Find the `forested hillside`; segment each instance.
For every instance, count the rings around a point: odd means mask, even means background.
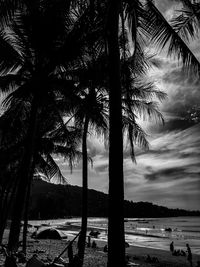
[[[35,180],[32,186],[31,201],[30,206],[29,219],[41,219],[58,218],[62,218],[70,216],[81,216],[81,187],[68,185],[67,186],[51,184],[40,180]],[[139,202],[135,203],[131,201],[124,201],[125,209],[125,217],[159,217],[182,216],[200,216],[200,211],[187,211],[179,209],[169,209],[165,207],[155,205],[151,203],[145,202]],[[103,217],[108,215],[108,195],[98,191],[89,189],[89,203],[88,207],[89,213],[87,215],[97,217]]]

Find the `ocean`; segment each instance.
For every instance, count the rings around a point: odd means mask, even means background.
[[[146,247],[165,250],[169,250],[169,245],[173,240],[175,249],[181,249],[186,250],[186,245],[188,242],[192,250],[192,253],[200,255],[200,217],[171,217],[167,218],[125,218],[125,238],[129,245],[133,245],[142,247]],[[45,220],[29,221],[30,224],[35,226],[40,224],[46,225],[60,227],[65,231],[67,235],[74,235],[79,231],[69,231],[65,230],[65,224],[69,229],[69,225],[74,226],[80,226],[81,222],[81,218],[79,217],[77,218],[63,219],[49,220]],[[100,235],[98,237],[99,240],[106,241],[107,239],[107,218],[88,218],[88,227],[91,227],[100,231]]]

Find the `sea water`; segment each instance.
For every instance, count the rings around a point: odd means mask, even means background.
[[[173,240],[174,242],[175,249],[181,249],[186,250],[186,245],[188,242],[192,250],[192,253],[196,254],[200,254],[200,217],[170,217],[168,218],[126,218],[124,223],[125,225],[125,238],[129,245],[133,245],[142,247],[146,247],[158,249],[169,250],[169,245]],[[38,225],[45,224],[58,227],[62,226],[62,230],[65,229],[65,225],[80,226],[81,222],[81,218],[60,219],[54,220],[30,221],[29,223],[33,225]],[[106,218],[88,218],[88,226],[99,230],[100,234],[97,239],[107,241],[107,224],[108,222]],[[66,231],[66,235],[67,234],[75,235],[79,230],[75,231]]]

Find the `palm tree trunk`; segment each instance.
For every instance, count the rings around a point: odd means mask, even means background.
[[[18,249],[19,236],[20,234],[21,221],[24,208],[24,204],[26,196],[26,192],[29,181],[31,178],[34,151],[36,134],[37,122],[38,100],[38,98],[36,94],[33,99],[30,117],[30,121],[29,128],[27,134],[25,150],[23,161],[23,163],[19,172],[19,183],[18,187],[15,201],[13,209],[12,218],[9,236],[8,249],[10,251],[14,251]]]
[[[0,228],[0,243],[1,245],[2,241],[3,236],[7,221],[8,215],[10,211],[12,204],[13,200],[16,190],[17,184],[17,180],[15,179],[13,186],[9,183],[9,184],[6,189],[7,189],[7,193],[6,191],[3,201],[1,213]]]
[[[25,208],[24,213],[24,217],[23,234],[23,242],[22,249],[24,254],[26,255],[27,239],[28,220],[28,216],[29,206],[30,198],[31,184],[34,172],[34,164],[33,164],[31,172],[31,176],[28,182],[27,190],[26,195]]]
[[[118,39],[119,20],[120,4],[120,0],[110,0],[109,3],[108,17],[107,32],[108,56],[109,62],[109,81],[110,85],[109,98],[110,113],[109,130],[109,203],[108,226],[108,262],[107,266],[110,267],[116,266],[123,267],[125,266],[125,250],[124,227],[124,191],[123,168],[123,146],[122,123],[122,114],[121,93],[120,70],[120,59]]]
[[[6,190],[3,186],[2,184],[0,192],[0,227],[1,225],[2,217],[3,213],[2,215],[3,208],[3,205],[5,197],[5,190]]]
[[[5,206],[7,206],[7,200],[9,193],[5,188],[2,188],[1,200],[0,215],[0,245],[2,242],[3,236],[6,224],[7,216],[7,209],[5,209]]]
[[[81,232],[78,243],[78,253],[80,261],[80,267],[83,266],[84,257],[86,238],[87,228],[87,224],[88,204],[88,164],[87,145],[87,134],[88,130],[89,120],[88,116],[86,115],[84,126],[83,134],[82,147],[82,215]]]

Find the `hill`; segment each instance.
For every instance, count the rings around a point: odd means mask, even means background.
[[[45,219],[62,218],[70,216],[81,216],[81,194],[82,188],[77,186],[65,185],[67,186],[51,184],[38,179],[33,182],[32,188],[30,206],[29,219]],[[140,202],[134,203],[134,202],[125,200],[124,203],[125,213],[125,217],[133,218],[136,217],[140,218],[145,217],[162,217],[185,216],[200,216],[200,211],[188,211],[180,209],[170,209],[166,207],[155,205],[151,203],[147,202]],[[93,217],[103,217],[107,216],[108,212],[108,195],[104,193],[95,190],[89,189],[88,198],[89,198],[88,209],[88,216]]]

